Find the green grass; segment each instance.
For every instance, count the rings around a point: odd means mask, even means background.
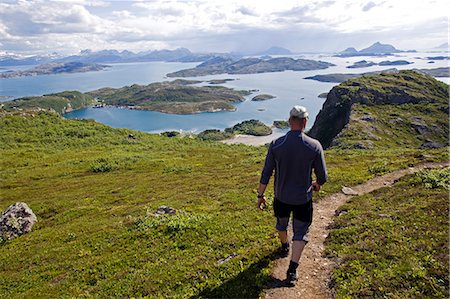
[[[18,113],[14,115],[0,113],[0,210],[18,201],[26,202],[37,215],[38,221],[30,233],[1,245],[0,270],[0,295],[6,298],[39,297],[168,297],[176,298],[201,297],[258,297],[268,278],[278,243],[274,231],[274,220],[270,207],[262,213],[255,208],[255,192],[267,149],[263,147],[249,147],[241,145],[228,145],[188,138],[170,138],[124,129],[115,129],[90,121],[67,120],[50,113]],[[447,160],[445,149],[421,150],[414,149],[377,151],[339,150],[326,151],[330,179],[316,199],[339,190],[342,185],[350,186],[364,181],[376,175],[370,171],[370,163],[385,163],[390,171],[426,161]],[[157,218],[149,215],[162,205],[168,205],[180,211],[176,216]],[[218,262],[230,256],[235,256],[223,265]],[[273,198],[273,190],[268,188],[269,201]]]
[[[251,120],[247,120],[242,122],[235,125],[231,128],[226,128],[224,133],[238,134],[242,134],[258,136],[263,136],[270,135],[272,132],[271,128],[266,125],[265,124],[258,120],[253,119]]]
[[[448,275],[449,271],[448,200],[450,169],[425,171],[403,179],[391,188],[384,188],[366,195],[352,198],[349,202],[340,208],[341,215],[337,217],[327,241],[327,254],[338,261],[338,267],[333,271],[332,282],[337,298],[448,298],[450,294]]]
[[[4,108],[8,110],[15,108],[23,109],[38,108],[49,110],[53,110],[59,114],[63,114],[71,109],[80,109],[94,104],[95,102],[94,98],[89,95],[76,91],[64,91],[64,92],[39,96],[25,97],[21,98],[11,101],[3,102]]]

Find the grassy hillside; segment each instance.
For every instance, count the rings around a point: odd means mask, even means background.
[[[39,96],[24,97],[11,101],[3,102],[4,109],[11,110],[15,108],[24,109],[37,108],[53,110],[60,114],[93,105],[96,102],[92,96],[76,91],[64,91],[64,92]]]
[[[233,146],[187,138],[170,138],[123,129],[115,129],[90,121],[66,120],[54,114],[42,112],[17,112],[13,114],[2,112],[0,117],[0,210],[18,201],[26,202],[37,215],[38,221],[31,233],[0,245],[0,294],[8,298],[37,297],[139,297],[143,296],[180,298],[197,297],[257,297],[267,280],[278,243],[274,233],[274,221],[270,207],[263,213],[255,208],[255,192],[266,151],[264,147]],[[338,149],[326,151],[330,180],[315,199],[340,190],[342,185],[350,186],[364,181],[378,174],[426,161],[446,160],[447,152],[443,149],[391,149],[369,151]],[[180,211],[176,216],[158,218],[151,216],[160,205],[168,205]],[[273,190],[268,189],[269,203],[273,198]]]
[[[312,136],[320,140],[325,147],[336,146],[340,148],[385,148],[396,146],[411,148],[426,147],[441,147],[448,145],[449,89],[447,84],[440,82],[429,76],[412,71],[401,71],[397,73],[389,73],[377,75],[365,76],[347,81],[333,88],[328,94],[327,99],[310,132]]]
[[[364,196],[355,197],[340,209],[332,231],[328,239],[327,248],[328,255],[338,260],[338,266],[333,272],[333,283],[337,298],[449,298],[449,259],[448,252],[449,238],[448,231],[449,227],[448,220],[449,211],[448,200],[448,190],[450,182],[450,168],[440,170],[428,170],[403,179],[391,188],[384,188]]]

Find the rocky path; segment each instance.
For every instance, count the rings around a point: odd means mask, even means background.
[[[266,299],[283,299],[294,298],[298,299],[303,298],[307,299],[332,298],[333,296],[329,287],[330,275],[334,265],[332,261],[322,256],[324,249],[324,242],[329,233],[328,227],[332,223],[335,211],[354,195],[347,195],[342,193],[335,193],[324,198],[314,205],[314,216],[309,235],[310,241],[304,250],[298,271],[299,279],[295,287],[287,287],[283,281],[286,276],[286,272],[289,262],[289,257],[277,260],[272,273],[272,277],[267,289],[262,297]],[[352,187],[351,190],[346,190],[347,194],[353,190],[356,194],[360,195],[368,193],[380,188],[392,185],[395,181],[404,176],[426,168],[435,168],[448,166],[448,162],[441,163],[427,163],[410,168],[400,170],[381,176],[372,179],[363,184]]]

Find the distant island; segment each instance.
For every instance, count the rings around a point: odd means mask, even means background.
[[[252,101],[264,101],[269,100],[277,97],[274,96],[269,94],[261,94],[254,96],[252,99]]]
[[[340,83],[348,80],[364,76],[371,75],[377,75],[381,73],[398,73],[400,70],[393,68],[392,69],[388,69],[380,71],[369,72],[361,73],[338,73],[318,75],[306,77],[303,79],[307,79],[316,80],[322,82]],[[450,77],[450,67],[441,67],[443,68],[427,69],[412,69],[421,73],[427,74],[434,77]]]
[[[303,59],[295,59],[287,57],[283,57],[273,58],[266,60],[258,58],[246,58],[238,60],[230,58],[216,57],[202,63],[194,68],[186,69],[167,74],[168,77],[190,77],[223,74],[252,74],[270,72],[279,72],[288,70],[297,71],[324,69],[335,65],[327,62]]]
[[[67,63],[51,63],[40,65],[31,69],[26,70],[22,71],[8,71],[0,73],[0,78],[10,78],[26,76],[31,76],[46,75],[68,73],[79,73],[83,72],[100,71],[111,66],[93,63],[69,62]]]
[[[53,110],[60,114],[63,114],[78,109],[89,107],[100,108],[111,107],[115,107],[140,110],[148,110],[174,114],[191,114],[204,112],[235,111],[236,109],[233,103],[241,102],[245,100],[245,96],[251,94],[251,91],[241,90],[236,90],[222,86],[190,86],[193,84],[200,83],[204,81],[186,80],[179,79],[172,81],[152,83],[148,85],[140,85],[136,84],[119,88],[104,88],[84,93],[76,91],[69,91],[41,96],[26,97],[8,101],[2,102],[2,106],[7,110],[29,108],[40,108]]]
[[[244,96],[248,95],[252,92],[243,90],[236,90],[221,86],[189,86],[200,81],[179,80],[152,83],[148,85],[138,85],[136,84],[116,89],[112,88],[103,88],[93,91],[87,92],[87,94],[93,97],[103,105],[119,107],[125,107],[130,109],[149,110],[174,114],[190,114],[204,112],[233,111],[237,110],[232,104],[237,102],[241,102],[245,100]]]
[[[370,61],[363,60],[356,62],[352,65],[346,67],[349,68],[361,68],[373,66],[377,65],[380,66],[387,66],[406,65],[411,64],[414,62],[409,62],[405,60],[400,60],[390,61],[388,60],[377,63]]]
[[[403,51],[397,49],[393,46],[389,44],[381,44],[380,42],[376,42],[370,46],[359,51],[352,47],[350,47],[340,52],[335,56],[339,57],[343,57],[364,56],[381,56],[388,55],[396,53],[405,52],[417,52],[414,50]]]

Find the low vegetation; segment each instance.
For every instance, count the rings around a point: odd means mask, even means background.
[[[0,293],[9,298],[30,297],[116,297],[141,296],[182,298],[195,297],[257,297],[267,280],[278,243],[275,237],[271,207],[262,213],[255,208],[255,192],[266,151],[266,147],[252,147],[205,142],[189,138],[170,138],[124,129],[115,129],[90,121],[67,120],[45,112],[12,115],[2,112],[0,119],[0,178],[0,202],[1,210],[18,201],[25,201],[37,215],[38,221],[32,232],[1,245],[0,282]],[[446,160],[446,152],[441,149],[385,151],[330,150],[326,152],[331,181],[325,185],[316,199],[339,190],[342,185],[350,186],[364,181],[376,175],[368,171],[367,161],[377,162],[387,161],[388,167],[393,170],[425,161]],[[153,214],[161,204],[170,206],[179,211],[175,217],[154,218]],[[270,202],[273,197],[273,191],[270,187],[267,193]]]
[[[239,134],[251,135],[258,136],[263,136],[270,135],[272,132],[271,128],[266,125],[260,121],[258,120],[253,119],[251,120],[244,121],[235,125],[231,128],[224,129],[226,130],[224,131],[228,133]]]
[[[338,267],[333,271],[332,282],[337,298],[449,298],[449,294],[448,219],[449,210],[448,201],[448,192],[450,168],[439,170],[427,170],[403,179],[390,188],[384,188],[366,195],[353,198],[340,209],[327,242],[327,254],[338,261]]]
[[[228,139],[233,137],[234,135],[233,133],[225,132],[215,129],[208,129],[198,134],[197,137],[202,140],[206,140],[217,141]]]
[[[235,111],[234,103],[244,101],[244,96],[250,93],[247,91],[239,91],[229,88],[221,86],[193,86],[191,85],[202,81],[177,80],[167,82],[162,82],[152,83],[148,85],[138,85],[136,84],[116,89],[112,88],[104,88],[87,93],[96,98],[103,103],[107,105],[133,107],[137,109],[151,110],[168,113],[181,114],[188,114],[202,112],[227,111]]]
[[[277,120],[273,121],[273,126],[279,129],[288,129],[290,126],[288,121],[282,120]]]
[[[92,96],[76,91],[67,91],[59,93],[51,94],[41,96],[37,96],[25,97],[17,99],[12,101],[2,102],[4,110],[11,111],[14,109],[23,109],[38,108],[52,110],[60,114],[63,114],[70,111],[83,108],[94,104],[96,102]]]
[[[442,147],[448,145],[449,90],[448,85],[429,76],[412,71],[401,71],[397,73],[393,73],[365,76],[347,81],[333,88],[329,93],[322,109],[318,115],[309,133],[313,137],[318,139],[326,149],[331,146],[360,149],[381,148],[388,146],[396,146],[413,148],[422,147]]]
[[[116,129],[88,120],[66,120],[54,113],[7,108],[0,111],[0,211],[16,202],[27,202],[39,220],[30,233],[10,241],[0,240],[0,295],[9,298],[38,297],[84,297],[257,298],[268,280],[278,243],[274,231],[274,218],[270,204],[273,199],[273,187],[267,189],[268,209],[262,212],[255,208],[255,193],[267,148],[201,141],[214,139],[223,133],[212,130],[203,132],[205,138],[169,137],[173,134],[151,134],[125,129]],[[448,203],[449,169],[422,172],[401,180],[391,188],[385,188],[353,199],[341,209],[327,242],[327,254],[339,263],[333,274],[333,286],[338,297],[448,298]],[[433,86],[414,96],[426,95],[419,103],[370,105],[354,102],[349,124],[336,140],[340,141],[325,152],[330,179],[313,200],[318,200],[347,186],[359,184],[384,173],[426,162],[448,160],[448,125],[448,102],[432,97],[441,88],[433,82]],[[227,129],[225,133],[264,135],[271,129],[257,120],[250,120]],[[162,204],[178,210],[175,215],[153,216]],[[56,94],[69,102],[71,94]],[[347,85],[349,89],[357,88],[366,90],[361,86]],[[416,85],[403,77],[405,84]]]

